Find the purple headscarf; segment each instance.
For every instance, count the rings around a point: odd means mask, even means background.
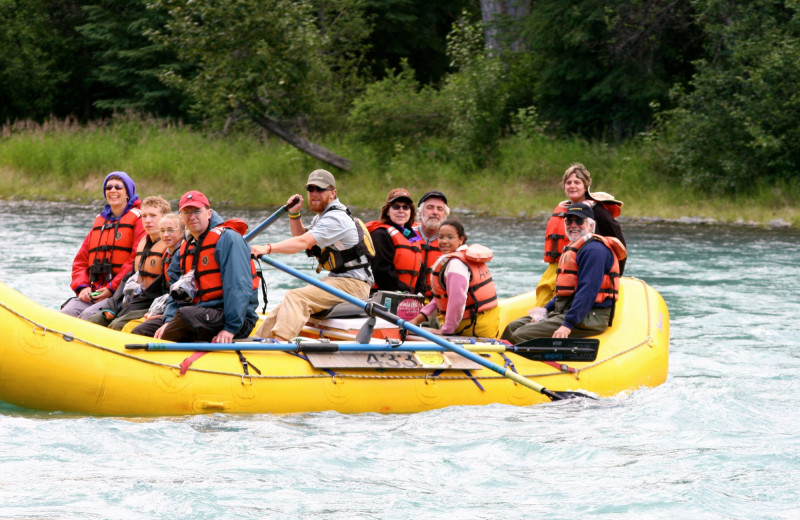
[[[125,187],[127,193],[128,199],[126,206],[122,214],[124,215],[139,200],[135,190],[135,184],[128,174],[122,171],[113,171],[106,176],[103,183],[102,194],[105,199],[105,187],[110,177],[117,177],[121,179]],[[106,204],[100,215],[108,219],[114,219],[110,205]]]

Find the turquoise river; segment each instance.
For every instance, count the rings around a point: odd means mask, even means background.
[[[529,407],[455,407],[408,415],[313,413],[289,415],[213,415],[161,418],[121,418],[29,411],[0,403],[0,519],[252,519],[275,518],[366,519],[486,519],[505,518],[578,519],[799,519],[800,511],[800,232],[708,225],[673,225],[622,220],[631,253],[626,274],[645,280],[663,295],[671,312],[670,376],[664,385],[598,401],[574,400]],[[0,202],[0,281],[53,309],[69,296],[70,263],[97,209],[62,203]],[[502,297],[533,288],[544,267],[540,255],[544,220],[488,219],[462,214],[471,242],[490,246],[496,253],[490,266]],[[267,273],[270,307],[299,281],[272,269]],[[288,222],[282,219],[256,240],[259,244],[288,235]],[[224,207],[220,213],[258,223],[275,208],[241,213]],[[311,262],[303,254],[280,259],[311,274]]]

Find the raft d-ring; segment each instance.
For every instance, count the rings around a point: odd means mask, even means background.
[[[47,332],[47,327],[36,324],[35,323],[32,332],[33,334],[37,334],[37,330],[41,329],[41,336],[45,336]]]
[[[436,376],[432,373],[427,373],[425,376],[425,383],[426,385],[431,384],[435,384],[436,380]],[[429,377],[430,379],[431,382],[429,382]]]
[[[331,376],[333,384],[343,384],[344,382],[343,375],[340,373],[333,373]],[[338,376],[340,383],[337,383],[337,376]]]
[[[241,385],[244,386],[245,384],[245,378],[247,378],[249,382],[250,386],[252,386],[253,385],[252,376],[248,374],[249,375],[242,374],[241,379]]]
[[[646,337],[646,341],[649,347],[653,348],[656,346],[655,342],[651,336]]]

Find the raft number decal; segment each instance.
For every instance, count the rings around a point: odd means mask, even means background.
[[[413,352],[399,352],[395,353],[391,352],[376,352],[367,354],[367,364],[380,368],[415,368],[421,366],[415,358]]]

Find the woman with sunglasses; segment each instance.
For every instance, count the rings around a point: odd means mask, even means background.
[[[408,191],[402,188],[396,188],[390,191],[382,208],[380,219],[366,224],[371,236],[375,249],[375,256],[372,262],[372,266],[375,282],[372,290],[379,290],[401,292],[413,292],[421,270],[422,260],[422,252],[419,246],[422,239],[412,227],[415,216],[415,210],[413,202]]]
[[[536,307],[544,307],[555,294],[555,279],[559,259],[563,250],[569,243],[564,227],[564,220],[567,208],[573,204],[584,203],[593,208],[596,222],[596,234],[618,238],[625,245],[625,239],[620,226],[616,219],[623,204],[607,193],[601,192],[592,193],[589,191],[592,181],[590,173],[582,163],[573,163],[563,174],[561,184],[568,199],[558,204],[554,210],[546,226],[544,248],[544,261],[549,264],[538,284],[536,291]],[[625,262],[623,259],[620,263],[620,272],[624,272]]]
[[[135,184],[126,172],[116,171],[107,175],[103,183],[103,194],[107,204],[96,218],[73,261],[71,287],[77,296],[68,300],[61,308],[62,313],[87,319],[100,309],[95,306],[111,296],[127,273],[132,269],[136,253],[136,247],[145,234],[140,212],[141,202],[135,191]]]

